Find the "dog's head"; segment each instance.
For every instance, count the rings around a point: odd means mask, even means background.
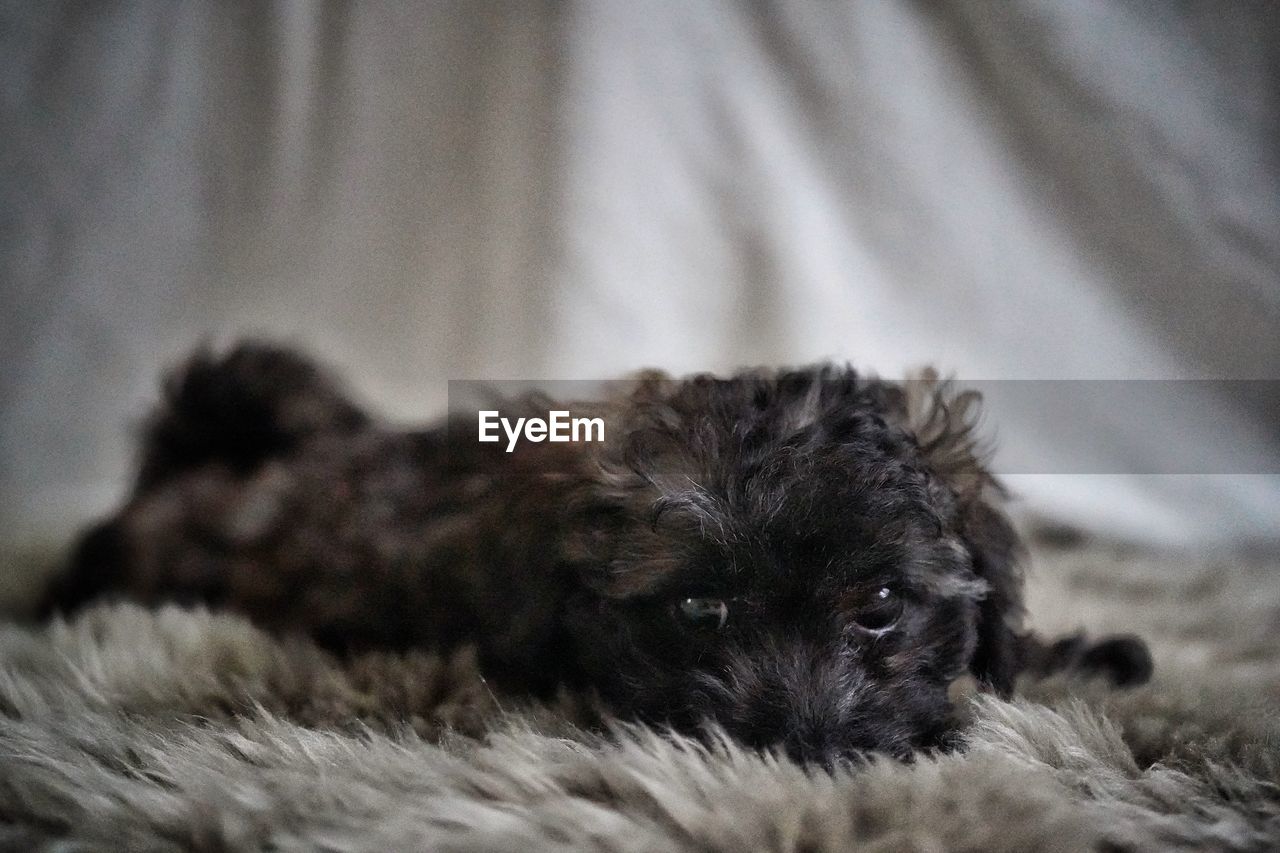
[[[849,370],[819,368],[793,372],[677,381],[650,375],[614,410],[609,441],[596,453],[596,475],[575,508],[571,552],[580,580],[567,608],[566,623],[583,666],[608,699],[623,710],[689,730],[710,720],[750,745],[782,745],[802,760],[824,761],[856,751],[876,750],[899,754],[941,742],[949,727],[948,687],[967,671],[1001,693],[1011,687],[1021,597],[1016,537],[992,501],[999,488],[981,466],[970,433],[974,400],[930,379],[899,385],[860,378]]]

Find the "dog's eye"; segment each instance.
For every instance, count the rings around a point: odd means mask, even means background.
[[[903,611],[904,605],[903,599],[891,588],[886,586],[878,589],[863,601],[857,609],[854,618],[859,627],[867,631],[877,634],[885,633],[895,626]]]
[[[675,610],[679,618],[691,625],[700,628],[711,630],[717,630],[726,624],[728,617],[728,605],[724,600],[709,598],[686,598],[680,600],[676,603]]]

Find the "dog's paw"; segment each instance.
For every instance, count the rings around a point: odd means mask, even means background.
[[[1077,667],[1087,674],[1096,674],[1107,678],[1115,687],[1133,687],[1143,684],[1151,678],[1154,668],[1153,660],[1146,642],[1136,635],[1126,634],[1107,637],[1087,646],[1079,656]]]
[[[1043,678],[1059,673],[1080,677],[1102,677],[1115,687],[1125,688],[1138,686],[1149,680],[1154,670],[1153,660],[1147,645],[1140,637],[1130,634],[1119,634],[1092,641],[1082,631],[1049,641],[1032,636],[1023,637],[1023,671],[1035,678]]]

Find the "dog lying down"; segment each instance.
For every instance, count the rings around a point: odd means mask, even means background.
[[[646,373],[622,392],[584,407],[607,422],[603,442],[481,444],[474,421],[413,431],[391,430],[352,404],[324,372],[291,350],[247,342],[220,356],[198,351],[168,382],[163,402],[146,427],[141,468],[126,506],[82,539],[69,569],[50,593],[49,609],[68,611],[100,595],[199,603],[241,611],[269,630],[306,632],[334,651],[475,644],[488,679],[506,690],[544,696],[561,686],[594,689],[615,713],[696,733],[711,720],[748,745],[783,748],[800,761],[826,764],[872,749],[901,757],[954,740],[949,686],[967,674],[992,691],[1008,695],[1018,674],[1077,669],[1128,686],[1148,679],[1152,664],[1144,642],[1132,636],[1045,642],[1023,628],[1019,541],[1000,508],[1002,489],[983,466],[971,431],[976,399],[934,379],[895,385],[834,366],[678,380]]]

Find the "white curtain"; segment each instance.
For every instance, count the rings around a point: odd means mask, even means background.
[[[968,379],[1280,378],[1280,10],[1270,2],[1136,4],[1115,0],[924,3],[901,0],[847,2],[320,3],[280,0],[260,3],[0,4],[0,287],[0,520],[5,550],[56,540],[119,497],[131,463],[129,429],[146,410],[162,368],[195,343],[255,332],[297,341],[344,368],[367,403],[403,421],[441,411],[448,378],[600,378],[650,364],[678,372],[837,358],[891,377],[928,362]],[[1067,426],[1016,403],[992,415],[1006,445],[1081,458],[1081,473],[1012,477],[1028,510],[1144,541],[1194,543],[1280,535],[1280,428],[1274,403],[1228,387],[1191,405],[1213,408],[1193,429],[1085,404]],[[1258,469],[1153,477],[1126,462],[1125,447],[1173,460],[1204,445],[1246,447]]]

